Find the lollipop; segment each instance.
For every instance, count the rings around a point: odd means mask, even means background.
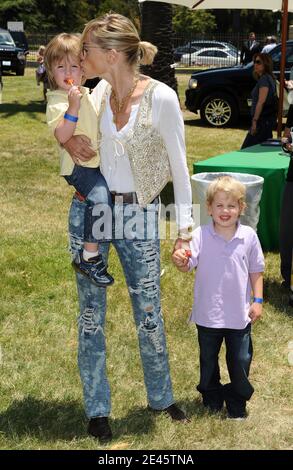
[[[73,86],[74,81],[73,80],[72,78],[67,78],[69,79],[65,79],[65,83],[71,86]]]
[[[192,250],[185,250],[185,253],[186,257],[190,258],[192,254],[191,251]]]

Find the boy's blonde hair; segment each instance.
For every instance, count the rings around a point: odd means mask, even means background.
[[[81,40],[83,42],[86,35],[89,34],[92,41],[103,49],[108,50],[114,49],[125,54],[127,62],[130,66],[136,66],[140,63],[144,65],[148,65],[152,63],[157,52],[157,47],[146,41],[141,41],[137,30],[134,25],[129,19],[122,15],[114,13],[109,13],[92,20],[86,24]]]
[[[231,196],[237,200],[241,209],[242,214],[246,206],[245,197],[246,199],[246,188],[241,182],[230,176],[227,175],[219,177],[212,181],[208,187],[206,195],[206,202],[209,207],[214,199],[217,192],[222,191],[226,193],[227,195]]]
[[[57,63],[63,59],[71,56],[79,59],[81,50],[80,35],[74,34],[64,33],[60,33],[51,40],[46,47],[44,57],[45,68],[47,73],[51,89],[56,90],[58,87],[55,81],[52,70],[53,65]]]

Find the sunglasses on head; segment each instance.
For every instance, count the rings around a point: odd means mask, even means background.
[[[254,59],[254,64],[262,64],[262,61],[258,59],[256,59],[255,61]]]

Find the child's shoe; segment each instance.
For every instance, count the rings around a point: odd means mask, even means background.
[[[108,273],[101,254],[89,259],[88,261],[85,261],[81,251],[77,259],[73,260],[72,265],[76,272],[78,272],[88,277],[95,284],[100,287],[107,287],[113,284],[114,280],[112,276]]]
[[[239,421],[245,421],[247,419],[247,415],[243,416],[235,416],[228,414],[227,417],[228,420]]]

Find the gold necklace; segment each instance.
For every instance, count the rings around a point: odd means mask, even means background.
[[[113,121],[116,125],[117,121],[117,116],[124,108],[128,100],[132,95],[137,85],[139,78],[138,76],[137,78],[135,78],[132,86],[124,97],[120,100],[118,100],[117,96],[114,89],[112,89],[112,96],[115,108],[115,110],[113,110]]]

